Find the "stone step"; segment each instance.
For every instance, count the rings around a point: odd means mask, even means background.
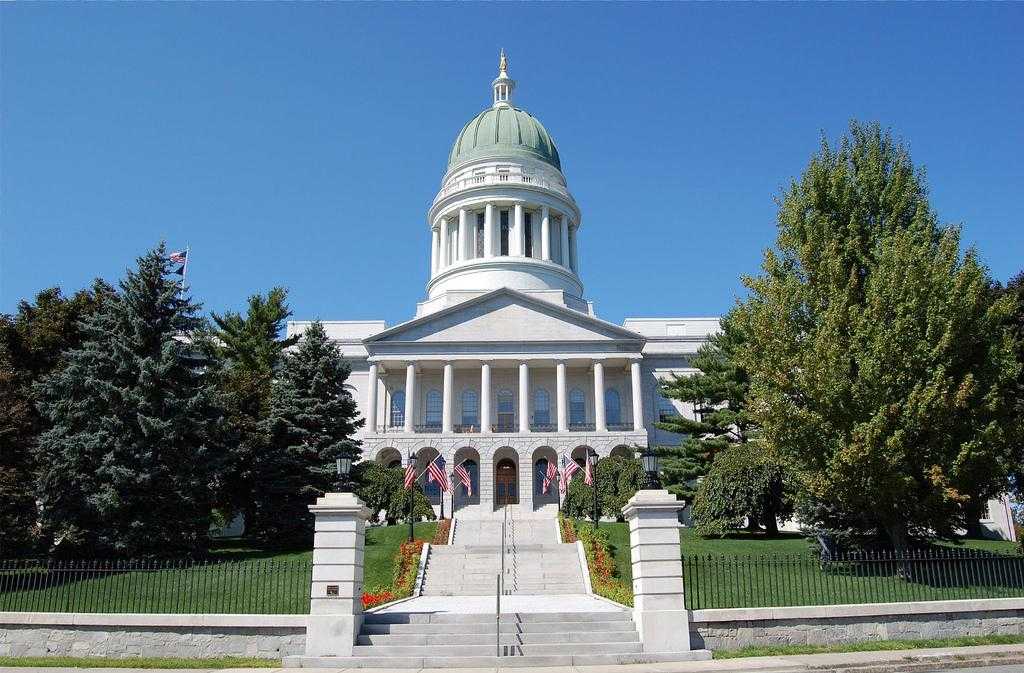
[[[449,657],[494,656],[496,644],[476,645],[465,645],[450,643],[435,643],[431,645],[353,645],[353,657],[392,657],[425,656],[442,652]],[[509,656],[599,654],[612,654],[635,653],[641,651],[641,644],[637,642],[591,643],[551,643],[527,644],[501,643],[502,651],[508,648]]]
[[[494,624],[495,618],[494,613],[437,613],[425,612],[421,613],[391,612],[377,613],[369,612],[364,614],[364,624]],[[507,620],[511,623],[614,622],[632,622],[630,612],[623,610],[611,610],[594,612],[564,612],[502,613],[502,621]]]
[[[616,643],[639,642],[639,636],[635,629],[612,631],[566,630],[560,625],[558,631],[549,631],[517,633],[503,630],[501,641],[503,645],[524,645],[562,643]],[[356,645],[423,646],[437,646],[439,634],[434,633],[399,634],[360,634]],[[443,633],[445,643],[464,645],[480,645],[495,646],[496,634],[493,630],[489,633],[468,634],[464,633],[455,634],[448,632]]]
[[[402,624],[362,624],[361,635],[434,635],[441,634],[453,636],[475,634],[489,634],[493,638],[496,631],[494,618],[492,614],[490,622],[474,623],[424,623]],[[558,632],[574,632],[583,631],[594,634],[608,632],[631,631],[635,628],[630,620],[623,621],[561,622],[557,625]],[[503,618],[501,626],[502,633],[517,633],[540,634],[550,633],[555,627],[546,622],[525,622],[515,623]]]
[[[386,668],[390,669],[427,668],[494,668],[572,666],[593,666],[692,661],[705,661],[711,659],[711,652],[707,650],[695,650],[686,652],[664,653],[642,653],[518,656],[483,656],[461,657],[454,656],[358,657],[320,657],[290,656],[284,658],[284,667],[290,667],[337,669],[350,668]]]

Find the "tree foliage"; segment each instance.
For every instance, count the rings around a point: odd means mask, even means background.
[[[641,463],[636,459],[619,456],[609,456],[598,461],[595,473],[598,491],[598,505],[602,517],[622,518],[622,509],[630,498],[645,485],[646,479]],[[594,491],[592,487],[585,484],[581,469],[570,482],[562,509],[566,515],[576,518],[592,518]]]
[[[38,292],[33,302],[21,301],[14,316],[0,315],[0,557],[30,552],[38,542],[38,515],[36,504],[37,468],[35,450],[37,437],[45,426],[36,408],[32,387],[43,376],[60,367],[64,351],[81,345],[82,334],[78,326],[79,321],[96,310],[105,299],[113,295],[113,288],[98,279],[89,290],[82,290],[66,298],[57,287]]]
[[[666,397],[692,405],[694,419],[682,414],[656,424],[660,429],[685,435],[678,447],[658,447],[662,478],[667,488],[689,503],[694,503],[697,480],[707,474],[716,456],[732,444],[746,442],[755,429],[746,408],[749,379],[747,373],[737,361],[736,354],[745,341],[742,330],[730,313],[720,320],[721,331],[711,336],[707,343],[702,345],[689,364],[698,370],[694,375],[673,377],[662,384],[660,393]]]
[[[362,461],[353,468],[353,476],[357,484],[356,493],[371,510],[371,520],[376,519],[382,514],[389,525],[408,519],[409,505],[408,493],[404,488],[404,467],[388,467],[375,461]],[[432,506],[418,483],[414,487],[415,503],[414,515],[417,520],[432,520],[436,518]]]
[[[970,506],[1005,490],[1012,467],[1021,463],[1020,418],[1014,415],[1013,393],[1021,366],[1014,359],[1013,340],[1005,326],[1013,305],[1008,299],[992,300],[986,272],[973,249],[961,256],[959,229],[939,226],[929,202],[923,172],[914,169],[908,151],[879,127],[851,124],[849,134],[836,147],[824,141],[799,180],[793,182],[779,201],[777,249],[765,252],[762,275],[744,280],[751,293],[736,315],[748,340],[737,358],[750,375],[752,403],[749,410],[767,448],[795,461],[804,474],[809,495],[847,520],[865,516],[887,534],[894,547],[904,548],[914,533],[948,535],[966,523]]]
[[[232,514],[243,511],[247,521],[252,520],[257,466],[266,442],[259,423],[269,414],[272,378],[283,352],[297,342],[298,336],[281,338],[286,321],[291,315],[285,288],[275,287],[264,296],[260,294],[249,296],[246,315],[231,311],[222,314],[212,313],[213,327],[204,333],[201,343],[225,410],[225,426],[222,447],[224,464],[217,487],[217,505]]]
[[[695,529],[702,536],[723,536],[728,530],[742,527],[745,517],[764,523],[767,533],[772,536],[778,533],[778,520],[787,521],[793,514],[797,485],[790,470],[778,455],[755,442],[734,445],[717,454],[708,475],[700,481],[692,513]]]
[[[43,528],[57,553],[133,556],[188,553],[202,550],[207,546],[212,487],[218,459],[206,444],[219,418],[212,391],[204,379],[187,339],[201,324],[196,305],[167,274],[170,270],[163,244],[138,259],[137,269],[128,271],[117,292],[77,325],[82,333],[81,345],[62,353],[63,366],[48,374],[35,386],[39,408],[48,426],[38,442],[40,472],[39,487]]]
[[[312,533],[312,518],[307,509],[308,505],[334,485],[336,478],[334,470],[335,460],[340,457],[359,458],[361,450],[354,434],[364,421],[358,417],[356,403],[345,386],[350,370],[337,345],[328,338],[321,322],[314,322],[307,329],[293,351],[285,354],[272,384],[269,413],[260,426],[268,444],[256,462],[253,517],[250,532],[265,543],[277,546],[308,544]]]

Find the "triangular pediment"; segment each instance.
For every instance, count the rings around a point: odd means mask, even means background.
[[[552,342],[591,342],[644,341],[642,336],[629,330],[575,311],[509,289],[503,288],[429,315],[399,325],[366,339],[366,344],[409,343]]]

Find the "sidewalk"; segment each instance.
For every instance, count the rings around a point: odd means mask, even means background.
[[[418,673],[494,673],[498,671],[513,673],[764,673],[880,673],[923,672],[998,665],[1003,670],[1024,670],[1024,645],[1007,645],[889,651],[724,659],[711,661],[609,666],[573,666],[544,668],[526,667],[508,667],[480,669],[419,669]],[[294,673],[299,670],[311,673],[381,673],[397,669],[297,669],[259,668],[255,669],[175,669],[180,673]],[[0,667],[0,673],[55,673],[60,668]],[[154,669],[107,668],[73,669],[90,673],[140,673]],[[401,669],[400,673],[417,673],[417,669]]]

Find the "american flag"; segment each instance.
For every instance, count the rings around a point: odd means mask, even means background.
[[[545,494],[549,493],[551,483],[555,480],[557,473],[557,469],[554,461],[550,461],[547,463],[547,467],[542,484],[542,493]]]
[[[584,483],[589,486],[592,486],[594,482],[592,471],[591,463],[591,459],[589,455],[585,459]]]
[[[454,468],[454,473],[465,489],[467,496],[472,497],[472,480],[467,470],[460,464]]]
[[[448,492],[450,489],[450,485],[447,476],[442,468],[437,465],[437,460],[441,458],[439,456],[427,466],[428,479],[438,484],[443,492]]]
[[[414,462],[410,461],[407,466],[405,471],[404,482],[404,486],[407,491],[409,488],[410,490],[416,479],[415,468]]]
[[[187,259],[187,251],[177,251],[171,253],[168,257],[169,261],[176,264],[184,264]]]
[[[561,458],[562,462],[562,476],[560,482],[560,490],[563,494],[567,491],[568,485],[574,473],[578,471],[580,467],[575,461],[570,458],[568,458],[563,454]]]

